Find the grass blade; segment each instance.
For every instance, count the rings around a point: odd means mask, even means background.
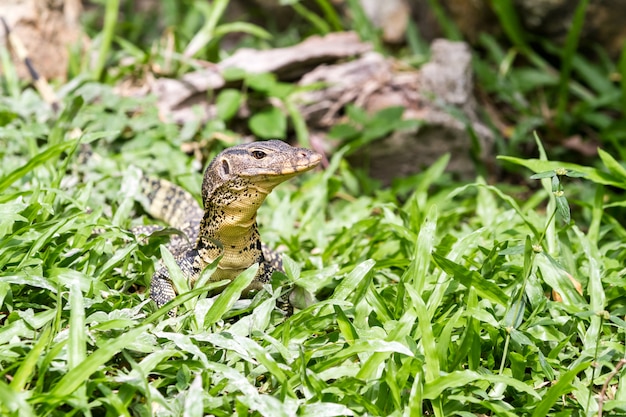
[[[31,405],[27,400],[27,396],[23,393],[19,392],[17,393],[7,384],[2,380],[0,380],[0,414],[4,416],[35,416],[37,415]]]
[[[436,253],[432,254],[433,259],[438,266],[448,274],[468,288],[475,288],[476,292],[482,297],[490,300],[504,306],[508,304],[508,297],[498,286],[487,280],[476,271],[472,271],[441,256]]]
[[[575,368],[560,376],[557,382],[553,385],[548,390],[542,397],[542,399],[538,404],[531,417],[543,417],[547,415],[553,405],[564,395],[572,390],[571,383],[577,375],[592,364],[589,362],[579,364],[579,365]]]
[[[345,29],[342,24],[341,19],[330,0],[316,0],[316,2],[322,11],[323,11],[325,20],[333,27],[330,28],[334,31],[341,31]]]
[[[50,342],[52,339],[52,332],[50,326],[46,326],[39,338],[37,342],[26,356],[15,374],[14,374],[13,379],[10,384],[11,389],[16,392],[19,392],[23,390],[27,383],[29,378],[34,374],[37,362],[40,358],[45,348]]]
[[[439,398],[446,389],[455,388],[461,388],[466,386],[475,381],[485,381],[496,384],[502,383],[511,387],[519,391],[530,395],[533,399],[538,400],[542,397],[535,391],[533,387],[513,378],[507,376],[482,374],[471,370],[465,370],[461,371],[456,371],[439,377],[430,383],[426,383],[424,389],[424,398],[429,399]]]
[[[96,371],[109,360],[127,346],[136,341],[137,337],[149,328],[146,326],[141,326],[130,330],[118,337],[110,340],[104,345],[90,355],[82,362],[65,374],[51,391],[49,395],[50,399],[59,402],[63,401],[75,391]],[[42,397],[40,401],[45,400]]]
[[[4,191],[16,181],[37,167],[45,163],[58,157],[61,153],[75,145],[75,141],[70,141],[68,142],[61,143],[49,147],[29,160],[25,165],[0,178],[0,193]]]
[[[361,4],[358,0],[347,0],[347,5],[350,11],[350,13],[353,19],[354,28],[362,40],[370,42],[374,45],[374,49],[378,51],[382,50],[381,40],[377,30],[365,13]]]
[[[618,64],[618,68],[620,76],[620,82],[622,97],[622,116],[626,115],[626,42],[622,49],[620,57]]]
[[[257,273],[259,266],[258,264],[254,264],[243,272],[228,285],[211,306],[205,317],[204,325],[209,326],[219,321],[222,317],[234,304],[240,297],[242,292],[251,284]]]
[[[375,264],[375,260],[368,259],[355,267],[341,282],[334,291],[332,298],[338,300],[346,300],[348,297],[357,287],[372,269]]]
[[[216,0],[209,4],[210,5],[203,5],[203,10],[205,14],[205,22],[203,26],[191,40],[184,51],[184,55],[188,57],[192,57],[196,54],[214,38],[217,24],[223,15],[230,0]]]
[[[422,294],[426,288],[426,281],[433,247],[435,240],[437,217],[437,206],[432,206],[419,231],[415,245],[415,249],[412,261],[407,273],[413,287],[418,294]]]
[[[572,24],[567,36],[561,62],[561,68],[559,80],[557,107],[557,120],[563,123],[563,120],[568,102],[568,97],[570,77],[575,53],[577,48],[585,19],[585,15],[589,0],[580,0],[576,9],[573,19]]]
[[[100,46],[95,68],[93,70],[93,75],[94,79],[101,80],[103,75],[106,62],[107,61],[114,36],[116,26],[118,19],[120,0],[108,0],[106,3],[104,21],[104,25],[101,37]]]
[[[86,354],[86,332],[85,315],[83,295],[79,284],[77,280],[70,276],[65,278],[70,281],[69,303],[70,307],[68,357],[68,363],[70,371],[84,361]]]

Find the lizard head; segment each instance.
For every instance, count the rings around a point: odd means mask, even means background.
[[[203,190],[203,196],[206,202],[218,188],[223,190],[228,189],[232,191],[247,187],[254,188],[267,195],[274,187],[288,179],[317,166],[321,160],[321,155],[309,149],[293,147],[280,140],[270,140],[240,145],[228,148],[218,154],[208,167],[204,175]]]

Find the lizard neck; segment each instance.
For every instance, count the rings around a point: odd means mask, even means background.
[[[240,271],[261,260],[262,255],[260,237],[256,223],[257,210],[271,190],[259,185],[252,184],[241,185],[218,188],[205,207],[205,213],[200,226],[200,233],[197,244],[197,248],[207,263],[215,259],[223,252],[223,257],[219,265],[219,269],[226,270]],[[223,245],[221,250],[216,243]]]

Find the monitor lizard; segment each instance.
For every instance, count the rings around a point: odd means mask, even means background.
[[[204,268],[223,255],[210,281],[232,280],[253,264],[259,263],[258,273],[243,295],[261,289],[269,280],[274,271],[283,271],[280,254],[261,243],[256,220],[257,210],[267,196],[277,185],[318,165],[322,155],[308,149],[293,147],[279,140],[271,140],[235,146],[226,149],[216,156],[208,166],[204,174],[202,188],[203,210],[190,193],[164,180],[144,178],[142,184],[147,200],[146,208],[150,215],[164,221],[182,232],[185,236],[174,236],[168,246],[192,288]],[[176,293],[166,266],[161,266],[152,277],[150,287],[150,296],[159,308],[175,297]],[[158,230],[159,226],[139,227],[135,234]]]

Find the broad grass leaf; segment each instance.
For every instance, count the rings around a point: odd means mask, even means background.
[[[0,380],[0,414],[10,416],[36,416],[37,414],[28,400],[29,396],[29,392],[22,392],[15,390],[2,380]]]
[[[4,276],[0,276],[0,283],[5,283],[23,286],[29,286],[38,288],[42,288],[47,290],[56,295],[57,290],[56,286],[52,285],[50,282],[50,280],[42,276],[36,276],[24,271],[23,270],[20,274],[16,275]]]
[[[249,356],[257,361],[265,367],[271,375],[279,381],[281,385],[287,384],[287,377],[276,361],[265,348],[249,338],[236,335],[232,335],[233,339],[243,347],[247,351]],[[282,389],[291,390],[287,385]],[[295,396],[295,392],[291,394]]]
[[[560,217],[565,224],[569,224],[571,220],[570,207],[566,197],[563,195],[557,195],[555,199],[557,207],[557,211]]]
[[[185,56],[192,57],[208,44],[215,36],[215,30],[220,19],[223,15],[229,2],[228,0],[217,0],[209,4],[198,3],[194,5],[203,16],[205,21],[202,27],[196,33],[187,46],[184,52]]]
[[[169,278],[178,294],[184,294],[190,290],[190,286],[188,281],[178,264],[169,250],[165,245],[161,245],[160,248],[161,258],[164,264],[167,269],[169,274]]]
[[[137,364],[133,367],[133,371],[145,375],[151,372],[158,366],[163,362],[171,358],[181,357],[184,354],[179,350],[171,348],[161,348],[161,349],[151,353],[147,355]]]
[[[108,407],[112,407],[115,411],[117,416],[124,417],[132,417],[122,401],[119,395],[118,396],[119,391],[114,391],[103,383],[98,384],[98,388],[106,398],[106,400],[102,401],[103,404],[107,404]]]
[[[402,415],[404,417],[408,417],[424,415],[422,410],[424,382],[422,377],[423,373],[417,373],[414,377],[413,385],[412,385],[409,397],[408,405],[405,409]]]
[[[258,264],[254,264],[243,272],[229,284],[217,298],[205,316],[205,326],[209,326],[219,321],[222,317],[234,304],[240,297],[242,292],[251,284],[257,273],[259,266]]]
[[[78,281],[70,278],[69,295],[70,314],[69,325],[68,358],[68,364],[70,370],[77,366],[85,360],[86,354],[86,349],[87,335],[85,331],[86,327],[85,320],[85,312],[83,295]]]
[[[534,174],[530,176],[530,179],[535,179],[552,178],[556,176],[555,171],[551,170],[553,171],[547,171]]]
[[[536,68],[515,68],[511,73],[511,77],[514,78],[518,87],[520,92],[530,92],[537,89],[555,86],[558,82],[557,76],[553,73],[547,72],[544,70]]]
[[[380,320],[388,321],[393,319],[393,314],[390,309],[387,303],[388,302],[382,294],[380,294],[373,284],[370,284],[370,289],[366,295],[366,300],[369,305],[375,313]]]
[[[420,294],[411,287],[407,288],[417,315],[418,325],[420,332],[422,349],[424,354],[424,370],[426,383],[432,381],[439,376],[441,371],[436,343],[436,339],[433,333],[433,325],[425,304]]]
[[[586,265],[586,276],[588,277],[586,294],[588,294],[590,301],[590,306],[593,311],[598,312],[606,308],[606,296],[602,281],[603,267],[601,262],[602,256],[600,255],[598,247],[591,242],[578,227],[574,226],[572,229],[576,235],[585,255]]]
[[[433,259],[438,266],[460,283],[469,288],[474,288],[480,296],[502,305],[507,305],[508,297],[498,286],[487,280],[476,271],[472,271],[437,254],[438,253],[432,253]]]
[[[254,333],[261,333],[266,332],[271,323],[272,312],[275,310],[277,300],[281,293],[277,293],[270,298],[265,300],[254,308],[251,314],[240,318],[239,320],[230,327],[229,332],[241,336],[249,336]]]
[[[219,263],[222,258],[222,254],[220,256],[204,268],[200,274],[198,278],[193,284],[194,289],[202,288],[206,288],[208,291],[214,287],[212,284],[217,284],[217,282],[211,282],[211,278],[217,269]]]
[[[161,317],[169,313],[173,309],[187,302],[193,298],[207,291],[207,288],[198,288],[185,293],[179,295],[161,307],[156,311],[148,316],[144,321],[144,325],[145,324],[151,323],[157,321]],[[222,285],[222,281],[220,281],[216,286]]]
[[[0,236],[5,236],[11,232],[16,221],[17,222],[28,222],[28,219],[19,214],[28,207],[28,204],[24,202],[22,196],[16,196],[15,200],[9,202],[4,204],[0,204]]]
[[[562,298],[564,305],[576,311],[581,309],[588,304],[577,291],[573,284],[567,271],[563,270],[552,257],[545,253],[540,254],[542,255],[536,257],[535,261],[541,273],[541,276],[546,284],[547,284],[553,289],[557,291]]]
[[[115,319],[107,320],[101,323],[96,324],[90,327],[92,331],[93,330],[103,331],[114,330],[121,330],[129,327],[135,324],[137,322],[129,318],[119,318]]]
[[[454,280],[450,280],[447,273],[442,269],[437,275],[437,285],[435,285],[431,294],[426,303],[430,314],[433,315],[435,310],[439,309],[443,301],[447,290],[450,285],[454,283]],[[453,260],[460,259],[466,251],[470,250],[473,246],[476,240],[482,236],[485,232],[485,228],[479,228],[479,229],[472,231],[455,242],[447,256],[448,259]]]
[[[414,326],[417,316],[415,309],[410,309],[405,311],[400,320],[392,323],[394,325],[388,331],[388,335],[385,339],[385,343],[395,342],[399,349],[394,352],[399,353],[412,357],[415,355],[405,344],[406,340]],[[363,365],[357,374],[357,378],[368,379],[375,377],[380,365],[395,351],[388,349],[379,349],[371,355]],[[353,348],[360,343],[368,342],[363,338],[354,343]],[[378,343],[378,339],[369,341]]]
[[[407,270],[411,284],[418,294],[426,290],[426,283],[431,256],[432,251],[435,239],[437,221],[438,215],[436,206],[432,206],[430,209],[426,218],[421,225],[415,244],[413,256],[410,267]]]
[[[355,340],[359,338],[358,334],[355,328],[341,308],[335,304],[334,309],[335,313],[337,316],[337,324],[344,338],[349,345],[353,344]]]
[[[194,338],[188,334],[184,334],[175,332],[157,332],[153,333],[158,337],[171,341],[182,351],[194,356],[201,362],[203,366],[208,366],[208,359],[206,354],[202,351],[198,345],[194,343]]]
[[[64,375],[49,393],[50,399],[55,402],[62,402],[84,383],[90,376],[115,355],[123,349],[134,342],[139,335],[147,330],[147,326],[141,326],[130,330],[120,336],[109,340],[99,348],[88,356],[79,364]]]
[[[127,260],[130,254],[137,249],[138,245],[137,243],[132,243],[121,249],[115,252],[111,258],[110,258],[97,270],[96,275],[103,277],[109,275],[112,269],[119,263]]]
[[[523,51],[527,51],[530,49],[527,44],[525,31],[523,30],[518,18],[518,14],[515,10],[512,0],[501,0],[499,1],[495,1],[491,3],[493,10],[497,16],[506,34],[516,47],[517,47]]]
[[[626,182],[626,168],[619,163],[616,159],[607,152],[599,148],[598,149],[598,153],[603,163],[612,174],[619,178],[624,182]]]
[[[287,255],[283,254],[282,256],[283,266],[286,274],[292,281],[297,282],[300,278],[301,270],[301,266],[295,261]]]
[[[578,45],[585,20],[586,11],[590,0],[580,0],[575,10],[565,42],[564,48],[562,49],[557,104],[558,119],[562,120],[568,104],[569,92],[571,88],[571,72],[576,51]]]
[[[547,415],[553,405],[564,395],[572,391],[572,382],[577,375],[591,365],[591,362],[586,362],[577,365],[575,368],[570,370],[559,376],[557,382],[549,388],[547,392],[542,395],[542,399],[537,405],[533,412],[532,417],[543,417]]]
[[[535,159],[524,159],[506,156],[498,156],[497,158],[511,163],[523,166],[537,173],[546,171],[555,170],[560,168],[564,168],[584,173],[588,179],[599,184],[614,186],[622,189],[626,189],[626,179],[618,177],[611,173],[606,173],[597,169],[576,164],[556,161],[546,161]]]
[[[403,344],[395,341],[371,340],[360,339],[355,341],[354,345],[345,349],[339,353],[340,356],[346,358],[358,353],[366,352],[371,353],[384,353],[386,354],[397,353],[411,357],[414,357],[414,353]]]
[[[71,230],[75,230],[76,217],[69,217],[67,218],[56,219],[33,227],[32,229],[43,229],[34,241],[32,245],[28,250],[27,255],[23,258],[18,267],[18,269],[25,267],[32,259],[36,257],[35,254],[39,254],[45,246],[47,248],[55,235],[62,235]]]
[[[540,351],[538,353],[538,361],[541,368],[548,380],[554,380],[555,378],[554,370],[546,358],[544,354]]]
[[[239,90],[231,89],[223,89],[219,94],[216,99],[216,103],[217,115],[220,119],[227,121],[233,118],[237,113],[240,107],[243,97]]]
[[[251,130],[255,135],[261,138],[266,139],[284,138],[286,136],[287,126],[287,119],[280,109],[271,106],[270,108],[257,112],[250,118],[248,123]]]
[[[299,410],[299,415],[303,416],[318,417],[350,416],[355,415],[354,411],[342,404],[333,403],[327,402],[316,402],[318,403],[304,404]]]
[[[262,415],[267,416],[288,417],[290,414],[284,404],[276,398],[270,395],[261,395],[255,386],[250,383],[244,375],[229,366],[213,362],[210,362],[206,368],[211,371],[227,380],[229,389],[239,392],[244,395],[238,396],[238,400],[245,404],[249,409],[257,411]]]
[[[606,70],[597,64],[593,58],[589,59],[580,53],[573,55],[572,62],[573,69],[577,76],[581,77],[585,84],[589,85],[594,91],[600,94],[600,97],[605,96],[609,96],[620,92],[615,89],[615,85],[607,75]]]
[[[200,341],[208,342],[215,346],[232,352],[236,354],[246,361],[250,362],[254,362],[253,356],[246,347],[244,347],[240,341],[240,338],[235,339],[234,335],[229,332],[221,332],[219,333],[210,333],[200,334],[193,336],[194,339]]]
[[[66,150],[71,148],[76,145],[76,141],[68,141],[51,146],[28,160],[28,162],[23,166],[0,178],[0,193],[7,189],[10,185],[30,172],[40,165],[56,159],[59,156]]]
[[[502,383],[521,392],[528,394],[536,400],[542,399],[541,397],[532,386],[513,378],[502,375],[495,375],[483,374],[470,370],[456,371],[438,377],[432,381],[425,384],[424,389],[424,399],[435,399],[442,395],[445,390],[453,388],[463,388],[472,383],[483,381],[493,384]]]
[[[475,184],[471,184],[457,188],[448,196],[451,198],[463,193],[468,189],[475,187],[479,188],[483,188],[490,191],[495,194],[512,207],[518,215],[531,230],[536,238],[539,238],[541,234],[535,225],[525,213],[514,198],[506,194],[501,190],[496,187],[482,184],[480,182]]]
[[[39,336],[39,338],[31,350],[30,350],[13,376],[13,379],[10,384],[11,389],[16,392],[20,392],[24,390],[24,388],[36,370],[37,364],[44,349],[48,346],[52,339],[52,326],[46,326]]]
[[[62,112],[56,121],[55,125],[50,132],[48,136],[48,143],[55,145],[62,143],[64,137],[70,129],[70,125],[75,119],[78,113],[84,104],[84,99],[80,95],[74,97],[69,105]],[[69,141],[74,145],[78,142],[76,141]]]
[[[314,304],[298,312],[292,316],[282,325],[277,328],[276,334],[271,334],[275,337],[281,337],[286,340],[301,340],[319,331],[327,329],[335,323],[334,313],[331,313],[332,309],[330,306],[337,305],[347,308],[352,307],[351,303],[345,301],[328,299]]]
[[[245,74],[245,82],[247,86],[257,91],[266,93],[268,96],[275,87],[277,83],[276,77],[274,74],[265,72],[267,73],[251,73]]]
[[[365,279],[369,281],[371,277],[370,273],[376,262],[371,259],[369,259],[357,265],[340,283],[335,289],[332,297],[333,299],[342,301],[347,299],[349,295],[359,287],[363,286],[366,290],[367,286],[363,284]],[[353,302],[356,304],[359,298]],[[365,295],[364,291],[362,295]]]
[[[460,323],[462,316],[465,311],[463,308],[459,308],[452,317],[446,320],[443,329],[439,335],[436,346],[438,353],[440,368],[445,371],[449,371],[449,367],[448,365],[450,358],[449,349],[454,346],[452,337],[453,331],[457,328],[461,327],[461,323]]]
[[[56,310],[45,310],[41,312],[33,314],[28,323],[23,318],[9,323],[5,323],[0,329],[0,345],[3,345],[7,343],[15,337],[33,339],[35,333],[33,329],[38,329],[50,322],[56,317]]]
[[[202,380],[201,375],[197,374],[194,378],[189,388],[186,393],[183,412],[183,417],[202,417],[204,414],[204,407],[203,400],[204,391],[202,385]]]
[[[267,40],[272,38],[271,34],[259,26],[251,23],[239,21],[240,22],[231,22],[222,24],[216,27],[214,33],[216,37],[221,37],[235,32],[246,33],[257,37],[261,39],[265,39]]]

